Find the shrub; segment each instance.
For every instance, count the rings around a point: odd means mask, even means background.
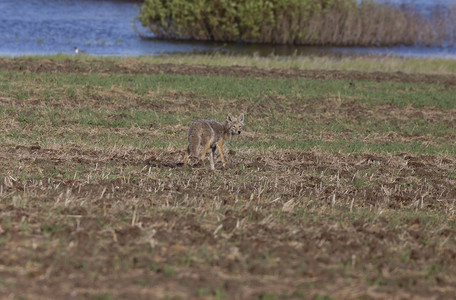
[[[156,38],[201,40],[206,41],[237,42],[309,45],[355,45],[368,46],[408,44],[424,44],[429,45],[442,44],[444,40],[449,40],[452,29],[442,25],[442,14],[435,14],[434,18],[427,18],[418,14],[412,9],[400,8],[392,5],[376,3],[369,0],[364,0],[359,3],[355,0],[162,0],[146,0],[141,7],[139,18],[142,24],[149,27]]]

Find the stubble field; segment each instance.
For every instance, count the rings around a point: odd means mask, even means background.
[[[295,68],[160,63],[138,59],[67,58],[1,58],[0,66],[0,297],[8,299],[293,299],[305,298],[326,299],[382,299],[427,298],[447,299],[456,295],[456,225],[455,221],[456,183],[456,75],[415,74],[354,71],[313,71]],[[225,145],[227,168],[223,169],[217,154],[215,172],[193,161],[189,168],[182,168],[188,124],[198,118],[225,119],[228,112],[237,115],[242,112],[246,115],[245,131]]]

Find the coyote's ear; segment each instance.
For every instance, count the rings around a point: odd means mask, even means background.
[[[227,119],[227,121],[232,122],[233,122],[234,118],[232,114],[230,114],[232,113],[228,114]]]
[[[239,121],[243,123],[244,121],[244,115],[245,114],[241,113],[238,118]]]

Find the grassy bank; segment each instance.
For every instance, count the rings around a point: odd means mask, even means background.
[[[191,55],[155,56],[149,56],[139,57],[135,59],[122,59],[110,57],[93,57],[89,56],[73,58],[67,55],[57,55],[52,57],[53,61],[58,61],[70,59],[79,59],[85,62],[95,60],[104,60],[108,66],[108,62],[112,62],[118,64],[138,64],[142,62],[149,64],[182,64],[215,66],[239,66],[269,68],[291,69],[325,71],[331,70],[346,71],[373,72],[391,72],[389,73],[401,72],[409,74],[456,75],[456,60],[437,58],[403,58],[395,56],[351,56],[347,55],[341,56],[316,56],[312,55],[308,56],[269,56],[271,57],[226,55],[216,54],[212,55],[208,54],[189,54]],[[38,55],[37,57],[29,57],[29,59],[43,59]]]
[[[435,58],[423,59],[407,58],[403,58],[392,56],[344,56],[340,57],[334,56],[301,56],[279,57],[259,57],[216,55],[181,55],[176,56],[143,57],[139,60],[149,63],[197,64],[213,66],[244,66],[266,68],[294,68],[304,70],[330,70],[349,71],[372,72],[403,72],[409,74],[425,74],[456,75],[456,60]]]
[[[1,59],[0,64],[0,257],[0,295],[27,298],[45,297],[103,299],[144,298],[258,299],[403,297],[428,296],[451,297],[456,290],[455,251],[456,245],[454,207],[456,191],[455,86],[454,62],[382,59],[392,69],[406,72],[399,62],[421,70],[422,75],[371,73],[385,70],[371,58],[352,59],[351,72],[343,66],[347,61],[327,58],[327,64],[312,64],[325,58],[300,58],[288,59],[193,56],[132,59],[64,57]],[[182,169],[188,123],[199,117],[223,120],[228,112],[246,115],[245,131],[226,145],[227,168],[223,170],[217,157],[215,173],[199,165]]]

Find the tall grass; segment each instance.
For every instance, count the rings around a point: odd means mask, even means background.
[[[421,15],[412,7],[402,7],[366,0],[359,3],[355,0],[297,0],[241,1],[221,1],[147,0],[142,5],[139,17],[143,25],[148,26],[157,38],[231,42],[309,45],[360,46],[389,46],[402,44],[439,45],[454,43],[455,9],[439,7],[428,17]]]

